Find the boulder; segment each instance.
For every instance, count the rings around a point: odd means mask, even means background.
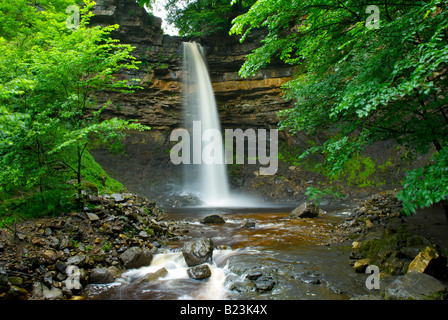
[[[66,265],[74,265],[80,267],[82,267],[86,262],[86,255],[82,254],[78,254],[78,255],[73,256],[67,259]]]
[[[413,271],[413,270],[421,273],[425,273],[431,275],[435,277],[442,277],[446,270],[446,264],[447,260],[445,256],[442,255],[435,245],[430,245],[432,246],[428,246],[419,253],[409,265],[408,272]]]
[[[6,273],[2,273],[1,268],[0,270],[0,294],[5,293],[10,289],[10,284],[8,280],[8,277]]]
[[[145,248],[136,247],[132,247],[128,249],[125,252],[120,255],[120,258],[124,265],[126,269],[135,268],[139,268],[143,266],[147,266],[150,265],[151,261],[152,261],[153,255],[151,251]]]
[[[276,281],[275,280],[263,277],[260,278],[254,281],[254,283],[256,291],[260,292],[261,293],[265,292],[270,291],[272,290],[276,283]]]
[[[12,284],[4,297],[5,300],[26,300],[28,295],[28,291],[23,288],[13,285]]]
[[[93,222],[96,221],[100,220],[99,219],[98,215],[95,214],[90,212],[87,212],[86,214],[88,219]]]
[[[370,264],[371,263],[371,259],[369,258],[364,258],[366,259],[361,259],[355,262],[353,266],[353,269],[358,273],[364,273],[366,269]]]
[[[57,258],[57,255],[55,251],[50,249],[46,249],[42,251],[41,254],[48,264],[51,264],[55,262]]]
[[[437,299],[445,299],[447,294],[447,289],[443,283],[432,276],[412,270],[407,273],[406,275],[397,277],[398,278],[385,288],[386,295],[389,299],[412,300]]]
[[[224,224],[225,222],[225,221],[221,216],[217,215],[211,215],[204,218],[200,221],[203,224]]]
[[[163,267],[152,273],[149,273],[143,276],[142,278],[138,279],[137,283],[150,282],[158,280],[160,278],[165,277],[168,273],[167,269]]]
[[[116,201],[114,202],[120,203],[118,202],[123,202],[125,201],[125,197],[121,194],[119,193],[115,193],[110,196]]]
[[[52,286],[50,290],[47,286],[42,286],[42,290],[43,296],[46,300],[60,300],[64,299],[64,297],[61,289],[53,287]]]
[[[291,212],[289,216],[292,218],[313,218],[318,216],[319,214],[319,206],[313,203],[309,202],[305,202],[296,208]]]
[[[242,222],[241,228],[247,228],[247,229],[251,228],[255,228],[256,225],[254,221],[246,219],[244,219],[243,224]]]
[[[105,284],[114,282],[114,277],[112,273],[106,268],[95,268],[90,271],[89,279],[89,283],[96,284]]]
[[[200,265],[187,269],[187,273],[190,278],[192,279],[199,280],[209,278],[211,275],[211,271],[210,267],[206,264],[201,264],[203,265]]]
[[[205,263],[212,263],[213,249],[213,243],[212,239],[206,238],[184,243],[182,250],[182,254],[188,266],[191,267],[199,265]]]

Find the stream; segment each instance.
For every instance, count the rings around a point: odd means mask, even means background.
[[[264,299],[291,300],[345,300],[369,293],[364,284],[368,275],[355,273],[349,264],[350,246],[335,243],[328,245],[334,235],[330,232],[350,213],[348,207],[324,208],[325,212],[316,218],[302,219],[292,219],[288,216],[292,208],[284,207],[262,208],[219,208],[185,207],[166,209],[166,221],[176,221],[186,225],[189,231],[181,239],[169,242],[158,250],[149,266],[128,270],[115,283],[102,285],[89,285],[87,292],[89,299],[114,300],[238,300]],[[200,280],[189,279],[187,272],[188,267],[182,256],[181,249],[184,242],[203,237],[211,238],[214,242],[213,261],[209,266],[212,274],[209,278]],[[227,222],[223,224],[201,224],[200,219],[212,214],[218,214]],[[147,274],[155,272],[162,268],[166,268],[166,274],[154,281],[144,282],[138,280]],[[256,224],[254,228],[241,228],[246,219]]]

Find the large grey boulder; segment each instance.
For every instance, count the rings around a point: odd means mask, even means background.
[[[135,247],[131,247],[121,254],[120,258],[124,265],[128,269],[135,268],[139,268],[145,266],[149,266],[152,260],[153,256],[152,252],[146,248]]]
[[[313,203],[309,202],[305,202],[296,208],[291,212],[289,216],[292,218],[313,218],[318,216],[319,214],[319,206]]]
[[[188,266],[191,267],[199,265],[205,263],[212,263],[213,249],[213,243],[212,239],[206,238],[184,243],[182,250],[182,254]]]
[[[443,283],[432,276],[412,270],[403,276],[399,276],[396,280],[386,287],[385,292],[388,299],[411,300],[441,299],[447,296],[447,289]]]
[[[211,270],[207,264],[204,264],[200,265],[187,269],[187,273],[190,278],[197,280],[205,279],[211,276]]]

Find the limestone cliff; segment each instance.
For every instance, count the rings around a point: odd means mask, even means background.
[[[290,66],[275,64],[264,70],[254,77],[243,79],[238,75],[238,71],[244,62],[245,56],[257,47],[261,38],[259,33],[254,33],[242,45],[237,37],[202,39],[187,39],[164,35],[161,26],[161,19],[149,14],[133,0],[99,0],[93,11],[95,15],[91,23],[103,25],[119,24],[120,28],[112,35],[124,43],[128,43],[136,48],[133,54],[142,62],[138,71],[124,73],[117,76],[122,79],[138,78],[143,89],[129,95],[110,93],[102,94],[100,102],[111,98],[113,107],[104,115],[137,119],[142,123],[159,130],[171,130],[182,125],[182,41],[199,41],[206,50],[207,60],[223,127],[274,127],[277,121],[276,112],[289,105],[282,99],[280,86],[291,77],[293,70]]]

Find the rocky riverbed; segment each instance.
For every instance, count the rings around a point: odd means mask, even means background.
[[[53,218],[25,220],[0,230],[0,298],[5,299],[82,299],[79,295],[88,283],[111,283],[126,269],[144,266],[149,264],[155,251],[168,239],[174,238],[182,231],[180,226],[173,223],[162,221],[163,210],[147,199],[130,193],[119,193],[108,195],[86,194],[83,211],[72,212]]]
[[[335,246],[350,246],[346,256],[337,258],[353,269],[352,274],[365,274],[367,268],[373,265],[379,267],[381,290],[363,291],[355,298],[364,299],[446,299],[446,283],[447,277],[445,251],[431,239],[418,234],[414,224],[401,214],[401,206],[392,193],[386,193],[372,196],[358,206],[344,213],[344,218],[333,219],[316,205],[303,204],[284,216],[271,216],[264,226],[252,220],[243,219],[234,227],[219,216],[197,219],[202,229],[190,230],[191,225],[181,219],[168,220],[164,210],[148,199],[129,193],[102,195],[87,193],[83,210],[67,213],[58,217],[22,221],[0,230],[0,299],[8,300],[27,299],[89,299],[89,285],[112,283],[126,277],[128,271],[149,266],[175,243],[178,250],[173,253],[188,265],[187,275],[193,281],[209,281],[212,251],[223,257],[228,253],[227,246],[246,247],[251,246],[250,239],[260,239],[256,242],[271,248],[280,242],[284,252],[300,249],[300,245],[306,242],[313,245],[309,254],[313,254],[313,248],[331,248]],[[324,296],[338,299],[342,297],[326,277],[316,270],[295,270],[289,262],[289,252],[284,263],[270,266],[255,265],[249,261],[254,255],[235,255],[228,268],[232,269],[234,279],[228,278],[228,289],[242,299],[267,298],[271,295],[288,298],[288,293],[298,291],[292,286],[296,282],[311,292],[319,293],[326,287]],[[155,283],[172,271],[161,266],[128,285],[133,288],[143,283]],[[226,230],[239,229],[245,237],[234,243],[220,243],[233,238],[232,233],[227,237],[214,237],[219,240],[214,242],[206,235],[219,227],[219,236]],[[275,229],[279,227],[287,230],[286,235]],[[278,225],[272,222],[280,219]],[[264,233],[270,236],[260,238]]]

